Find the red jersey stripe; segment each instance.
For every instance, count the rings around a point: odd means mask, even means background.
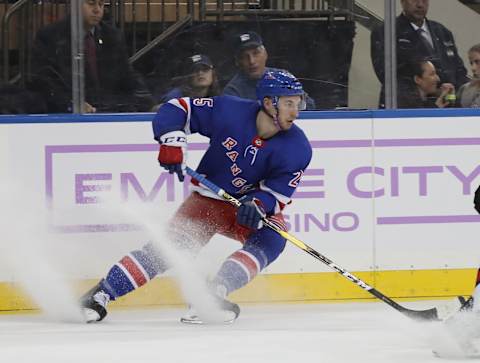
[[[250,276],[250,280],[254,278],[258,272],[257,263],[255,263],[250,256],[244,253],[240,250],[234,253],[230,258],[243,265],[249,272]]]
[[[179,98],[178,100],[180,104],[184,109],[187,114],[188,114],[188,109],[189,105],[187,103],[183,98]]]
[[[126,269],[130,274],[134,280],[138,287],[139,287],[143,285],[147,282],[147,279],[140,268],[136,265],[136,261],[135,261],[129,256],[124,256],[120,261],[120,262]]]

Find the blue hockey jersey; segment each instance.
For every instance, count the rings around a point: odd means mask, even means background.
[[[260,139],[257,134],[256,118],[261,106],[257,102],[230,96],[220,96],[211,98],[181,98],[171,100],[160,108],[153,120],[154,137],[158,142],[161,135],[171,131],[184,130],[186,134],[199,133],[210,139],[210,144],[199,165],[197,171],[230,194],[238,198],[247,194],[259,199],[268,214],[277,213],[290,203],[291,197],[312,157],[312,150],[309,142],[302,130],[294,124],[288,131],[281,131],[267,140]]]

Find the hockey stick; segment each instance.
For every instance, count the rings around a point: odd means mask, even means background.
[[[292,243],[312,256],[327,265],[331,268],[372,295],[386,303],[398,311],[411,318],[418,320],[439,320],[438,316],[437,309],[433,308],[425,310],[412,310],[404,307],[394,301],[349,272],[336,264],[331,260],[318,252],[303,242],[287,232],[282,230],[265,217],[262,220],[265,226],[270,228]],[[188,175],[195,179],[210,190],[236,207],[240,207],[242,204],[239,200],[232,196],[216,185],[192,169],[187,166],[186,171]]]

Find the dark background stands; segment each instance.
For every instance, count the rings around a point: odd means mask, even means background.
[[[0,114],[39,114],[46,113],[46,106],[38,95],[15,85],[0,85]]]

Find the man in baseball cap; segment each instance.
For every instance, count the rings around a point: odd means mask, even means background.
[[[256,87],[257,83],[267,71],[281,71],[280,69],[266,66],[268,58],[268,54],[260,35],[252,31],[246,31],[239,34],[235,35],[232,44],[235,56],[235,61],[238,71],[232,79],[228,83],[223,90],[223,94],[235,96],[243,98],[256,100]],[[313,100],[307,96],[307,109],[315,109],[315,104]]]
[[[277,69],[266,67],[266,63],[268,58],[268,53],[259,34],[252,31],[246,31],[235,36],[232,43],[235,56],[235,61],[238,71],[236,74],[224,88],[224,94],[250,99],[256,99],[256,95],[255,91],[257,82],[267,70],[277,70]]]
[[[246,49],[252,49],[257,48],[263,46],[263,41],[261,37],[256,33],[252,31],[249,31],[244,33],[238,34],[234,39],[234,43],[235,53],[237,54],[242,51]]]

